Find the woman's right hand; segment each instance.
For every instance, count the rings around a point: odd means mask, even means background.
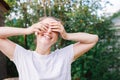
[[[32,25],[32,26],[27,28],[26,31],[27,36],[28,35],[33,33],[38,34],[40,34],[46,31],[48,27],[48,24],[44,24],[44,23],[39,22]]]

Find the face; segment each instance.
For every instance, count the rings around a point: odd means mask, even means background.
[[[52,46],[55,42],[56,44],[56,42],[58,39],[58,33],[57,32],[53,32],[50,27],[49,25],[48,28],[45,32],[44,32],[40,34],[37,35],[37,43],[38,43],[48,46]],[[41,21],[41,22],[45,24],[50,24],[52,22],[57,22],[57,21],[51,18],[47,18]]]

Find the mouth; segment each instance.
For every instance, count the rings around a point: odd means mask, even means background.
[[[44,38],[48,40],[51,40],[53,38],[48,35],[43,35]]]

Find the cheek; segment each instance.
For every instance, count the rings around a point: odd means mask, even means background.
[[[58,35],[56,35],[58,34],[54,35],[54,40],[57,41],[58,39]]]

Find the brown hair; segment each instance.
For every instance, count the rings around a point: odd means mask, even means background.
[[[60,19],[50,16],[47,17],[46,15],[45,17],[41,17],[39,18],[39,22],[43,21],[45,19],[50,18],[55,20],[61,23],[62,25],[63,23]]]

